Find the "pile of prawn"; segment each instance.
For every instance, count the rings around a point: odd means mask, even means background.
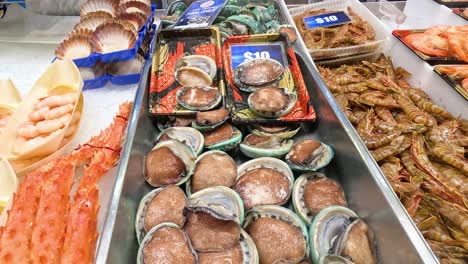
[[[402,68],[394,68],[390,60],[382,56],[377,62],[364,61],[356,65],[346,65],[336,68],[318,67],[322,78],[335,97],[340,106],[363,140],[408,212],[413,219],[435,253],[440,258],[442,263],[464,263],[468,256],[468,177],[468,162],[465,156],[468,144],[468,122],[453,116],[443,108],[433,103],[429,97],[420,89],[412,88],[405,79],[410,75]]]
[[[97,220],[99,208],[99,191],[98,184],[100,177],[116,164],[120,156],[120,152],[128,121],[129,114],[132,107],[132,103],[125,103],[120,106],[119,112],[111,125],[97,136],[91,138],[89,142],[79,147],[68,155],[53,161],[28,174],[12,198],[10,209],[6,209],[5,222],[0,225],[0,263],[93,263],[96,243],[98,235],[97,226]],[[73,187],[75,180],[75,172],[79,167],[84,167],[83,175],[77,179],[76,191],[72,194]]]
[[[352,21],[351,23],[330,27],[326,27],[310,28],[305,24],[304,19],[306,17],[318,15],[333,12],[333,11],[322,9],[309,10],[303,13],[294,16],[293,20],[307,47],[308,48],[313,50],[318,49],[346,47],[368,43],[375,40],[375,33],[373,28],[349,7],[348,6],[347,12]]]
[[[449,57],[451,56],[463,61],[468,62],[468,38],[466,37],[468,34],[468,25],[458,26],[452,26],[440,25],[438,26],[433,26],[427,29],[422,33],[416,33],[407,35],[404,39],[405,42],[415,49],[429,56],[442,57]]]

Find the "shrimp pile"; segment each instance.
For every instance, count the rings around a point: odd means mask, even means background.
[[[322,78],[334,95],[338,103],[368,148],[409,214],[413,219],[435,253],[443,263],[464,263],[468,256],[468,202],[468,162],[465,156],[468,145],[468,121],[454,117],[443,108],[433,103],[429,97],[420,89],[412,88],[405,79],[410,75],[402,68],[395,69],[388,58],[382,57],[376,62],[364,61],[356,66],[344,65],[335,69],[318,67]]]
[[[18,127],[17,136],[17,142],[21,144],[22,149],[26,145],[35,145],[49,138],[61,133],[66,129],[62,145],[69,141],[76,130],[79,123],[80,113],[76,111],[72,117],[72,115],[76,101],[76,94],[71,93],[67,94],[48,96],[40,99],[33,106],[31,111],[28,116],[28,121],[27,121]]]
[[[318,49],[331,48],[346,47],[368,43],[375,40],[375,33],[373,28],[349,7],[347,9],[348,16],[352,19],[352,23],[329,27],[310,28],[305,24],[304,19],[305,17],[314,16],[326,13],[335,12],[330,10],[322,9],[309,10],[293,17],[293,19],[308,49]]]
[[[68,155],[53,161],[28,174],[13,197],[11,208],[7,210],[7,217],[6,222],[0,229],[0,263],[93,263],[96,241],[98,236],[97,225],[97,219],[99,208],[99,193],[98,184],[100,177],[116,164],[120,156],[120,152],[128,121],[128,117],[132,107],[132,103],[125,103],[120,106],[119,112],[110,126],[88,142],[75,150]],[[80,167],[84,167],[84,174],[79,178],[74,195],[71,191],[75,180],[75,171]]]
[[[461,80],[460,84],[465,91],[468,92],[468,65],[454,65],[452,66],[436,66],[437,68],[441,73],[446,75],[457,80]]]
[[[468,35],[468,25],[460,26],[447,26],[441,25],[437,26],[433,26],[427,29],[422,33],[416,33],[408,35],[403,40],[413,48],[429,56],[442,57],[447,57],[451,56],[463,61],[468,62],[468,40],[466,36]]]

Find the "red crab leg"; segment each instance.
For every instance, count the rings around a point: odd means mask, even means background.
[[[52,162],[43,166],[37,170],[27,175],[25,180],[20,185],[13,197],[13,203],[11,208],[8,212],[8,218],[6,224],[3,228],[3,232],[0,242],[0,263],[28,263],[30,252],[30,242],[33,230],[34,221],[39,204],[42,187],[45,179],[47,175],[54,166],[56,162]]]
[[[42,191],[31,240],[31,246],[30,263],[49,263],[47,264],[59,263],[61,249],[63,245],[63,241],[66,225],[66,221],[69,207],[70,193],[74,179],[75,165],[66,160],[60,160],[51,173],[50,177],[45,181]]]

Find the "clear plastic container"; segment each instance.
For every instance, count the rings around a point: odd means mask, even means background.
[[[375,32],[375,40],[364,44],[347,47],[319,49],[309,49],[311,56],[316,60],[344,57],[359,54],[374,52],[383,50],[384,45],[388,38],[385,29],[385,27],[379,19],[374,15],[361,3],[357,0],[334,0],[330,1],[326,1],[307,5],[291,9],[289,13],[293,16],[297,15],[312,9],[320,9],[324,8],[331,11],[346,11],[347,7],[351,7],[353,11],[357,14],[364,20],[368,22]]]

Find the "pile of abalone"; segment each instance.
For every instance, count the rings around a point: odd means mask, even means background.
[[[137,214],[135,226],[140,248],[138,254],[137,263],[319,263],[378,263],[373,231],[347,205],[344,192],[338,182],[316,171],[329,164],[334,154],[332,147],[311,137],[299,136],[300,125],[256,124],[237,128],[229,122],[229,111],[225,109],[197,112],[197,117],[178,117],[158,126],[162,131],[158,134],[154,148],[146,154],[144,173],[147,183],[156,188],[142,198]]]

